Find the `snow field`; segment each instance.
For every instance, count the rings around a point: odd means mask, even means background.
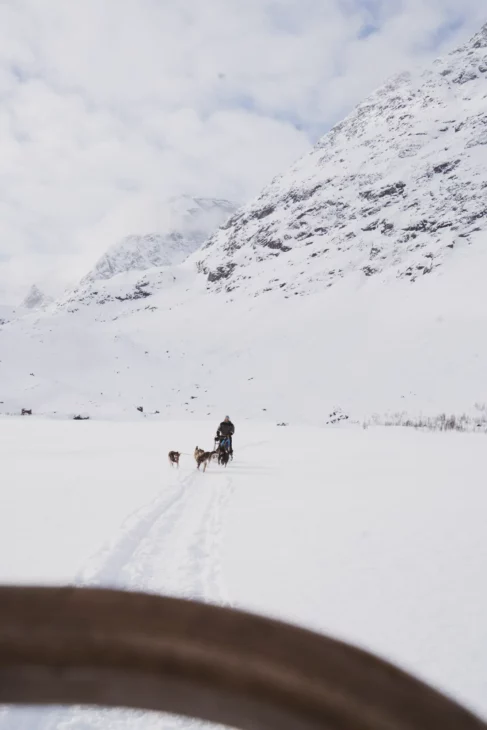
[[[180,471],[168,467],[167,452],[174,447],[190,455],[196,445],[210,447],[215,425],[212,421],[151,423],[58,422],[33,419],[0,419],[0,447],[4,469],[0,508],[0,580],[7,582],[77,583],[139,589],[238,606],[291,621],[346,639],[387,657],[487,715],[487,629],[484,618],[487,607],[485,513],[487,499],[482,479],[486,443],[484,435],[419,433],[405,429],[278,427],[272,424],[242,422],[234,416],[237,427],[235,443],[236,459],[226,470],[213,463],[205,474],[197,473],[191,456],[183,456]],[[60,710],[42,712],[42,729],[134,726],[132,714]],[[32,711],[4,713],[1,730],[28,730]],[[154,716],[137,715],[137,728],[153,727]],[[179,719],[164,720],[164,727],[181,727]]]

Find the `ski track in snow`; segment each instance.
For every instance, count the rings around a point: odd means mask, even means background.
[[[206,474],[195,471],[183,478],[178,475],[176,483],[163,495],[159,496],[128,519],[118,540],[104,547],[78,577],[75,584],[84,585],[125,588],[150,592],[162,593],[218,603],[229,603],[222,583],[219,556],[223,514],[232,492],[232,479],[228,476],[218,472],[220,483],[211,480],[211,468]]]
[[[231,605],[222,580],[221,552],[224,512],[233,492],[232,478],[228,472],[216,471],[213,464],[206,473],[194,471],[182,477],[182,470],[176,473],[176,481],[166,490],[127,519],[118,538],[104,546],[89,562],[74,581],[75,585],[121,588],[162,594],[226,605]],[[130,711],[88,709],[69,708],[7,710],[0,717],[0,730],[30,730],[34,726],[39,730],[86,730],[99,729],[121,730],[127,728],[155,728],[167,730],[202,727],[206,725],[189,719]]]

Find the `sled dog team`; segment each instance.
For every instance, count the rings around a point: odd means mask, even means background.
[[[205,451],[197,446],[194,451],[194,458],[196,462],[198,471],[202,465],[204,472],[212,459],[217,459],[218,463],[226,467],[230,459],[233,458],[233,447],[232,438],[235,432],[235,428],[229,417],[230,416],[226,416],[219,426],[215,438],[214,451]],[[168,457],[170,465],[179,467],[179,461],[182,453],[177,451],[170,451]]]

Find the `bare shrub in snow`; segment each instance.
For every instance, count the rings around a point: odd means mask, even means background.
[[[479,416],[469,415],[465,413],[459,415],[442,413],[435,416],[413,416],[405,412],[398,412],[382,415],[374,414],[369,420],[363,421],[363,428],[365,429],[372,425],[379,426],[392,426],[444,432],[450,431],[465,432],[483,432],[487,433],[487,406],[480,407],[476,404],[476,409],[480,411]]]

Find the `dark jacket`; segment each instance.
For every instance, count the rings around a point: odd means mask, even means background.
[[[229,422],[223,421],[219,426],[217,433],[220,436],[232,436],[235,432],[235,428],[232,422],[228,421]]]

